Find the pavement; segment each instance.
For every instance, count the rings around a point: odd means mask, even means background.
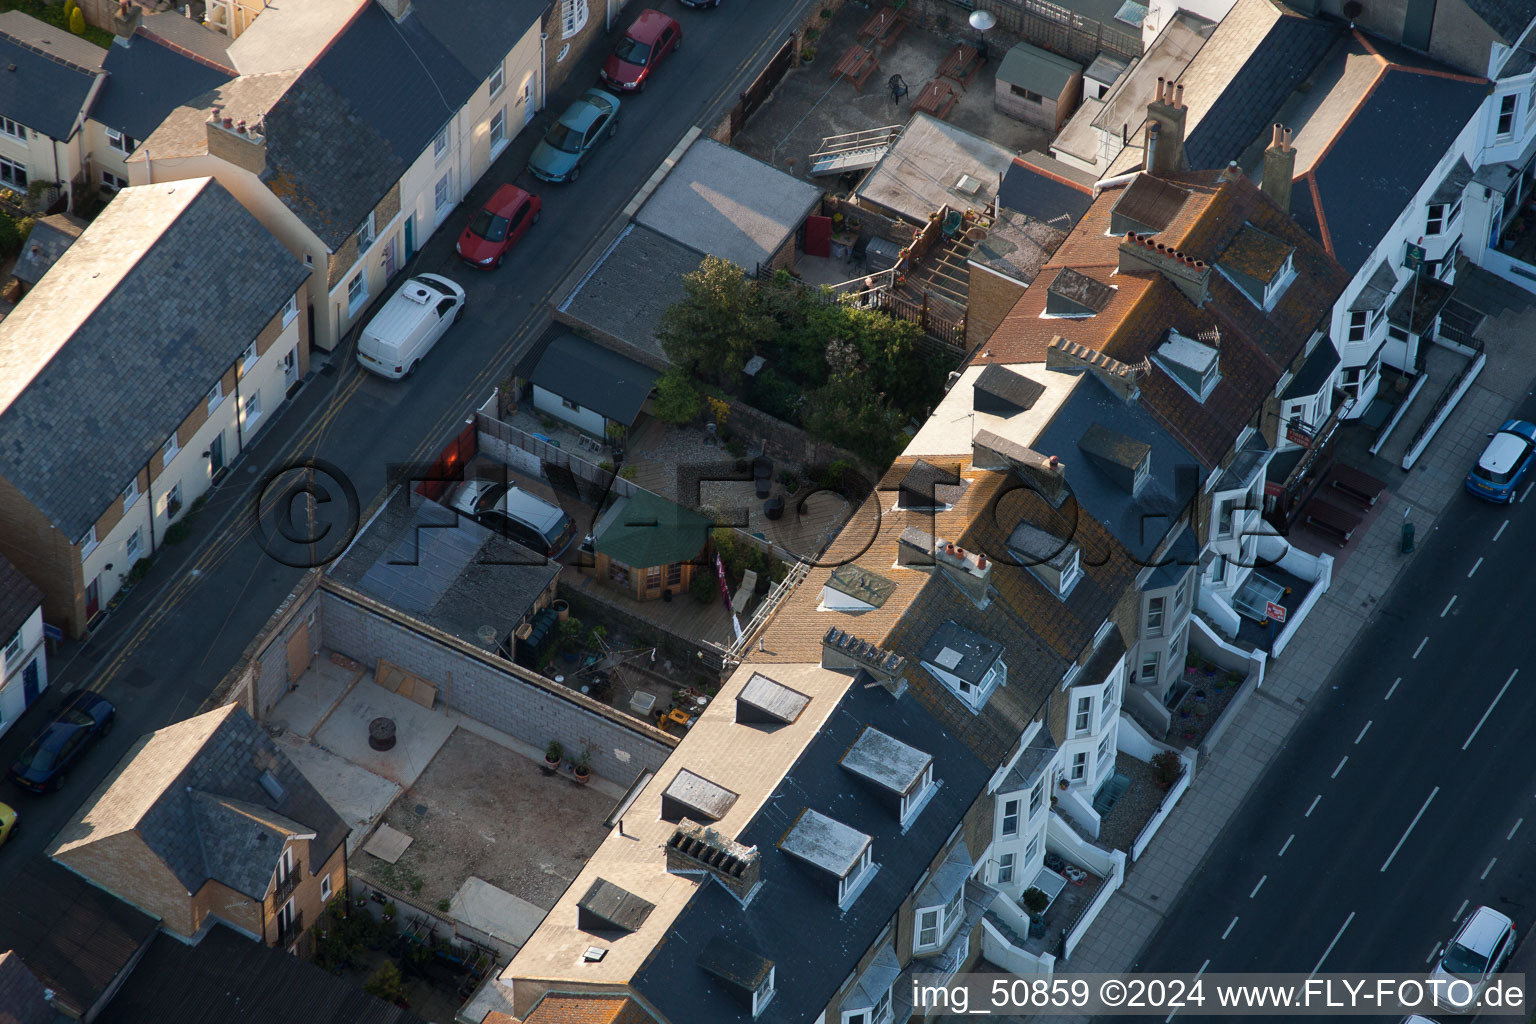
[[[1283,657],[1269,664],[1263,687],[1243,706],[1189,790],[1063,969],[1075,973],[1171,970],[1422,970],[1471,905],[1502,907],[1523,931],[1531,929],[1536,888],[1522,870],[1533,852],[1536,780],[1524,726],[1536,713],[1536,688],[1509,684],[1529,655],[1526,608],[1536,595],[1528,570],[1536,529],[1528,504],[1489,506],[1463,494],[1462,479],[1496,425],[1509,415],[1536,416],[1530,385],[1536,374],[1536,314],[1526,305],[1502,310],[1482,327],[1490,362],[1413,471],[1364,465],[1390,484],[1379,515],[1336,568],[1333,583]],[[1417,552],[1401,554],[1398,531],[1405,515],[1417,526]]]

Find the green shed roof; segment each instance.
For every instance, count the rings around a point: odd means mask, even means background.
[[[644,490],[637,490],[632,496],[619,499],[603,518],[604,522],[593,543],[597,552],[636,568],[645,568],[689,561],[700,555],[714,525],[710,519]]]
[[[1081,66],[1066,58],[1026,43],[1018,43],[1010,49],[999,66],[995,76],[999,81],[1024,88],[1053,100],[1058,98],[1074,75],[1081,72]]]

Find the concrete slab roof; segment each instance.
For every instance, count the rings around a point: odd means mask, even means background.
[[[952,209],[987,209],[1000,189],[1000,180],[1013,164],[1014,154],[998,144],[922,113],[913,116],[900,137],[869,173],[857,190],[858,195],[916,222],[926,223],[928,215],[946,204]],[[976,184],[974,193],[958,188],[963,175]]]

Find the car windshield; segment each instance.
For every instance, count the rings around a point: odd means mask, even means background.
[[[508,484],[496,484],[486,489],[478,498],[475,508],[476,514],[482,513],[496,506],[508,490]]]
[[[647,64],[651,51],[651,45],[640,42],[632,37],[625,36],[619,43],[614,52],[616,57],[621,61],[642,67]]]
[[[571,153],[579,153],[581,149],[582,133],[561,122],[557,122],[546,135],[545,142],[553,148],[562,152]]]
[[[471,233],[492,242],[499,242],[504,240],[506,236],[509,222],[507,218],[494,214],[489,210],[481,209],[470,226]]]
[[[1486,957],[1471,950],[1457,942],[1451,942],[1442,959],[1442,967],[1450,973],[1458,976],[1476,978],[1481,977],[1489,964]]]
[[[93,726],[96,722],[89,714],[78,708],[71,708],[60,716],[60,721],[78,726]]]
[[[445,285],[424,277],[416,279],[421,285],[442,295],[452,298],[457,297],[453,291]]]

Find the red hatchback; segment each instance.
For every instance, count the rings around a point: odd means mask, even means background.
[[[529,225],[539,220],[542,204],[540,198],[510,183],[498,188],[486,205],[462,232],[456,245],[456,251],[463,261],[477,267],[492,268],[499,266],[504,256],[525,234]]]
[[[648,9],[641,13],[603,65],[600,73],[603,80],[610,88],[623,92],[641,92],[656,65],[680,48],[682,33],[681,25],[674,19],[654,9]]]

